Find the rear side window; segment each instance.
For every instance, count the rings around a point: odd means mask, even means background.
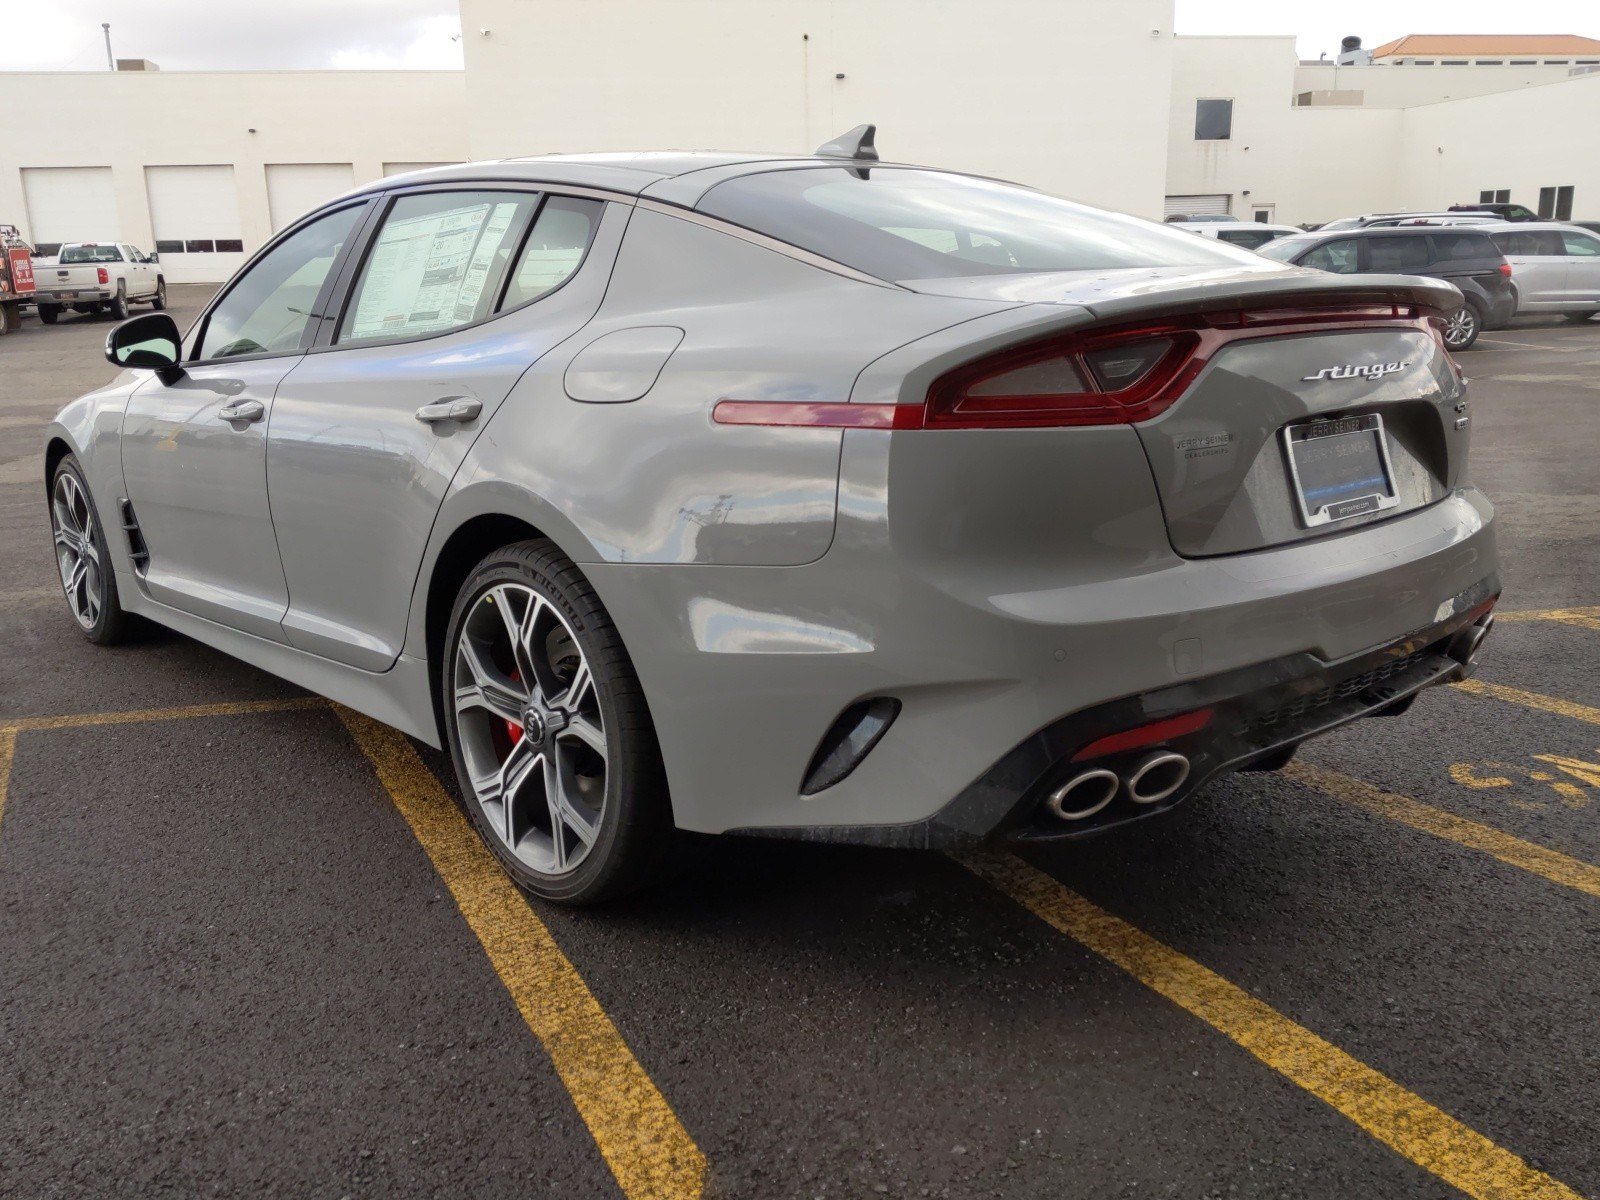
[[[1600,256],[1600,240],[1590,235],[1567,232],[1560,233],[1567,255],[1585,257]]]
[[[539,212],[511,274],[501,308],[508,309],[536,300],[559,287],[576,272],[591,242],[603,208],[602,201],[556,196],[547,200]]]
[[[1355,239],[1338,239],[1319,246],[1310,252],[1301,261],[1299,265],[1336,273],[1355,273],[1359,271],[1358,244]]]
[[[539,201],[535,194],[453,191],[402,196],[395,200],[371,244],[335,341],[340,343],[397,340],[445,332],[489,316],[511,255]]]
[[[1413,273],[1424,269],[1429,265],[1430,256],[1426,238],[1411,236],[1380,236],[1368,239],[1369,271],[1376,273]]]
[[[713,187],[698,205],[702,212],[767,235],[882,279],[894,281],[1032,272],[1259,263],[1254,255],[1192,233],[1075,204],[1013,185],[918,169],[820,167],[776,171],[737,178]]]
[[[1522,257],[1561,257],[1566,253],[1561,235],[1554,231],[1539,230],[1535,231],[1506,231],[1494,236],[1494,241],[1503,254]]]
[[[1440,233],[1432,236],[1437,259],[1442,262],[1477,261],[1497,259],[1501,253],[1493,240],[1486,234]]]

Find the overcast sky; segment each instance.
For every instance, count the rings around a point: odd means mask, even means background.
[[[131,0],[0,0],[0,70],[95,70],[106,65],[100,22],[110,21],[116,56],[152,58],[165,69],[336,68],[460,68],[459,16],[455,0]],[[1600,37],[1600,0],[1380,0],[1176,0],[1178,34],[1296,34],[1301,57],[1332,56],[1342,35],[1358,34],[1369,48],[1407,33],[1575,33]],[[669,0],[640,0],[642,6],[670,10]],[[729,0],[753,4],[763,0]]]

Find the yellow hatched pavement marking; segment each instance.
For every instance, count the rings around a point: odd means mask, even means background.
[[[957,854],[957,860],[1043,920],[1229,1037],[1258,1059],[1333,1108],[1393,1150],[1477,1200],[1581,1200],[1579,1194],[1290,1019],[1227,980],[1083,898],[1047,874],[1008,854]]]
[[[1585,862],[1399,794],[1393,793],[1337,772],[1294,761],[1280,772],[1286,777],[1342,801],[1425,832],[1481,852],[1554,883],[1600,898],[1600,867]]]
[[[335,706],[338,713],[432,861],[535,1037],[542,1043],[623,1192],[630,1198],[660,1200],[701,1196],[705,1183],[706,1159],[555,940],[402,734],[353,711]]]
[[[1600,632],[1600,606],[1545,610],[1497,613],[1496,622],[1505,621],[1515,622],[1522,621],[1549,621],[1569,624],[1594,631]]]
[[[1493,698],[1536,710],[1548,712],[1591,724],[1600,725],[1600,709],[1562,699],[1473,678],[1452,684],[1456,689],[1471,694]]]
[[[17,735],[16,731],[11,729],[0,729],[0,822],[3,822],[9,782]]]

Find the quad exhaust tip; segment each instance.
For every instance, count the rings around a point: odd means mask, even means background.
[[[1104,768],[1096,768],[1084,771],[1073,777],[1050,793],[1047,803],[1049,810],[1062,820],[1071,821],[1083,820],[1096,814],[1106,807],[1118,793],[1122,782],[1114,772]]]
[[[1147,805],[1157,803],[1170,797],[1182,787],[1190,772],[1190,761],[1185,755],[1169,751],[1155,753],[1144,759],[1127,778],[1126,785],[1130,797],[1136,804]]]

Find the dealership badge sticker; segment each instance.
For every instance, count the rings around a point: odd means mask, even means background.
[[[1315,374],[1302,377],[1302,381],[1340,380],[1354,378],[1364,378],[1375,380],[1403,370],[1411,365],[1409,361],[1363,365],[1347,364],[1324,368]]]

